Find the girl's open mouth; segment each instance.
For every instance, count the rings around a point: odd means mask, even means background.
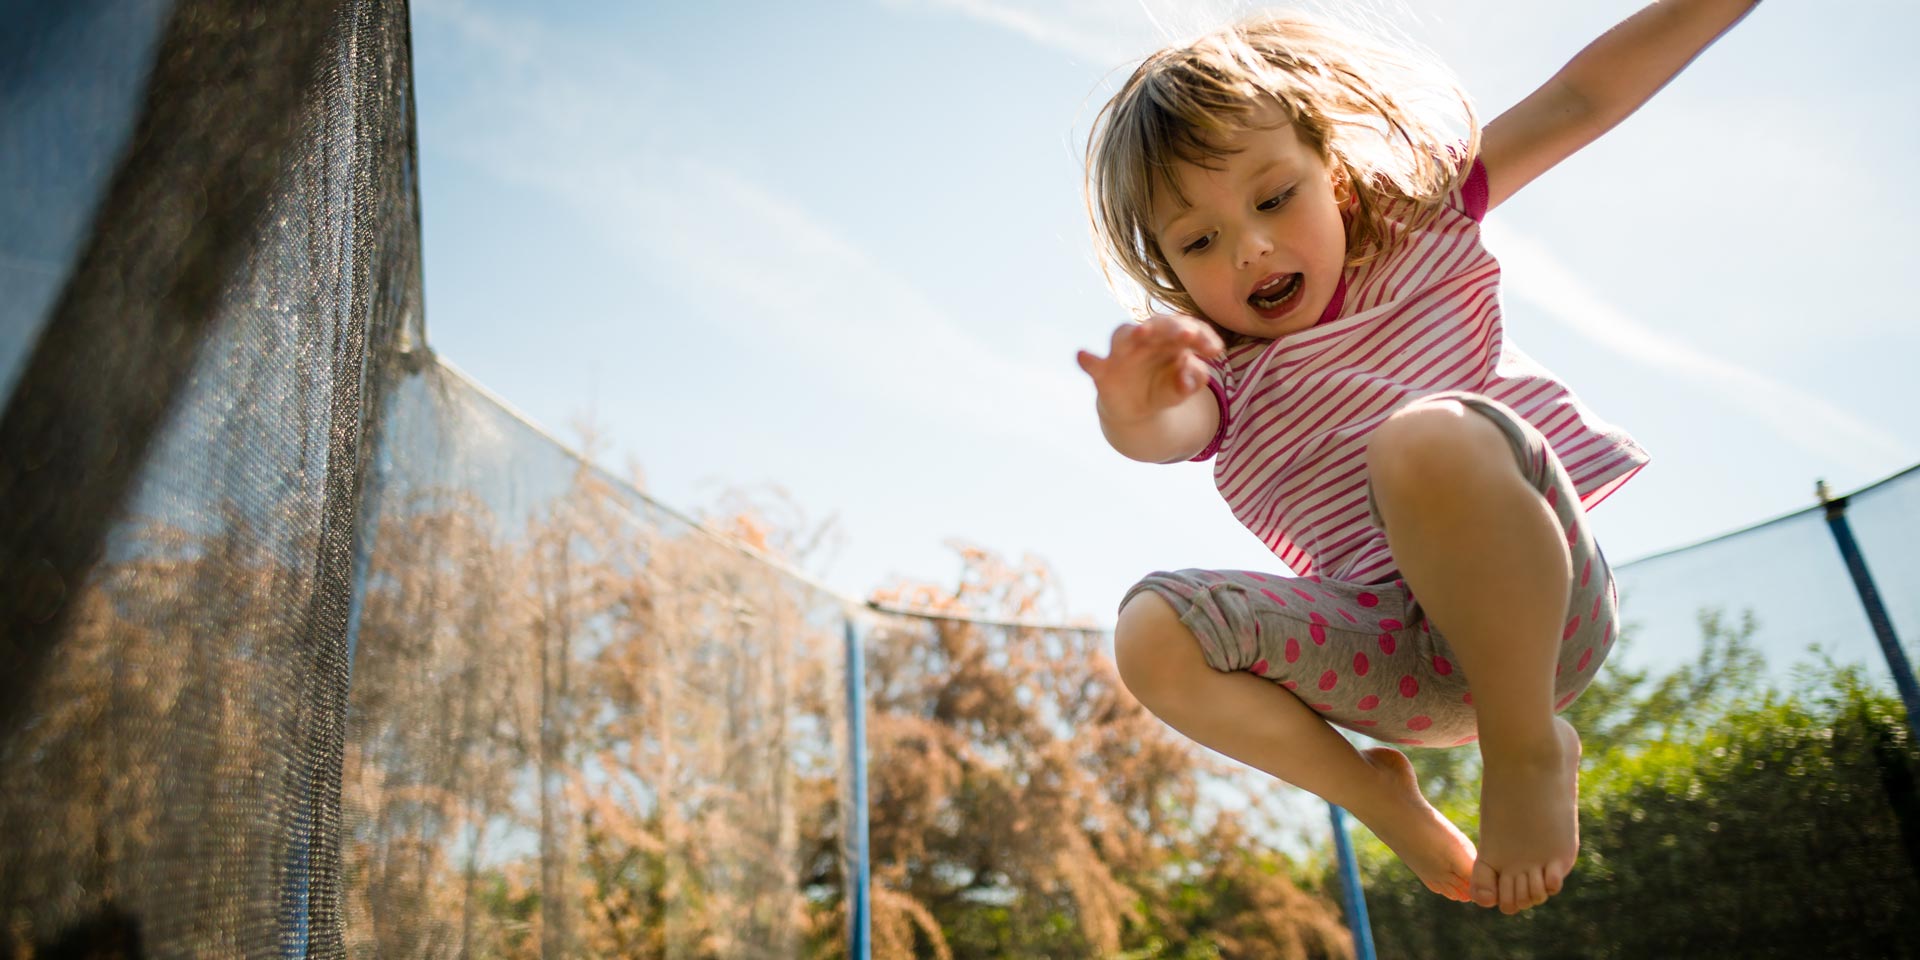
[[[1265,319],[1275,319],[1291,310],[1297,303],[1304,290],[1304,278],[1300,273],[1273,276],[1247,298],[1247,302]]]

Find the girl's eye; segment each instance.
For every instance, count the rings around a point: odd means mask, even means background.
[[[1199,238],[1191,242],[1182,248],[1184,253],[1197,253],[1207,248],[1211,242],[1211,235],[1204,235]]]
[[[1298,188],[1290,188],[1285,191],[1260,203],[1256,208],[1261,211],[1274,211],[1291,199]]]

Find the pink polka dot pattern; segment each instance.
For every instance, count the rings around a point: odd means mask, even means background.
[[[1436,625],[1403,578],[1362,584],[1312,577],[1292,577],[1242,571],[1191,571],[1152,574],[1134,590],[1149,588],[1174,605],[1215,669],[1248,671],[1290,691],[1326,721],[1390,743],[1442,747],[1477,743],[1479,719],[1467,676],[1445,634],[1445,623]],[[1574,488],[1561,473],[1537,482],[1568,538],[1573,571],[1556,668],[1555,711],[1564,710],[1602,667],[1617,630],[1617,585],[1587,530]],[[1540,461],[1559,471],[1549,454]]]

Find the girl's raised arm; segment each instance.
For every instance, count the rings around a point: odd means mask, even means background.
[[[1487,125],[1482,136],[1481,158],[1487,169],[1490,210],[1550,168],[1600,136],[1640,107],[1709,45],[1757,5],[1760,0],[1657,0],[1596,39],[1540,88]]]

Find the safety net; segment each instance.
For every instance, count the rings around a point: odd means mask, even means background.
[[[541,433],[431,356],[423,334],[407,6],[385,0],[260,6],[219,0],[44,3],[9,12],[0,43],[0,428],[0,656],[0,956],[789,956],[845,946],[846,709],[844,604],[760,556],[652,503]]]

